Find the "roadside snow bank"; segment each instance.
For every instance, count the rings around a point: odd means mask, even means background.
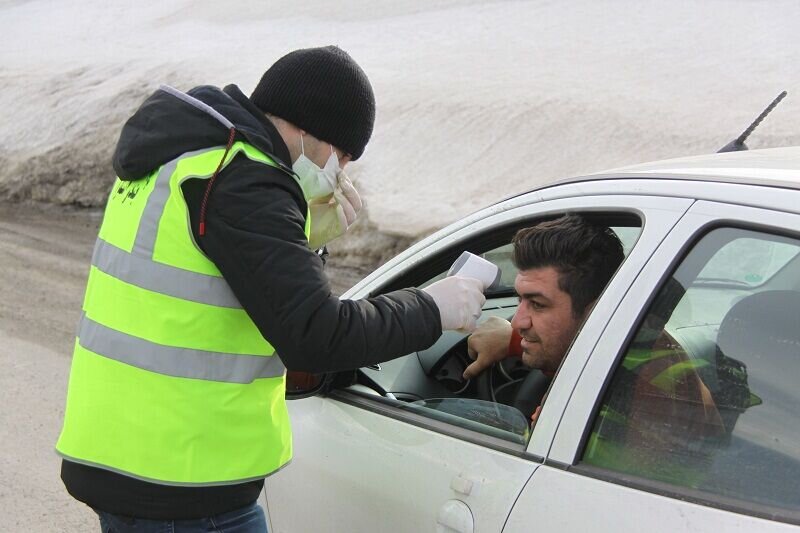
[[[365,195],[370,217],[361,236],[344,245],[351,253],[379,256],[499,198],[562,177],[655,159],[712,152],[739,134],[781,89],[791,94],[748,142],[752,148],[800,143],[796,118],[800,112],[800,36],[800,4],[794,1],[718,0],[701,3],[581,0],[568,6],[555,2],[482,2],[459,0],[374,2],[370,0],[261,2],[245,0],[223,10],[218,2],[175,0],[147,3],[90,0],[78,4],[45,0],[1,3],[0,14],[4,30],[0,35],[0,198],[92,206],[101,205],[112,177],[110,157],[120,126],[150,91],[164,82],[185,90],[198,83],[238,83],[247,94],[266,67],[292,48],[335,43],[351,53],[371,77],[379,103],[375,135],[363,159],[347,169]]]

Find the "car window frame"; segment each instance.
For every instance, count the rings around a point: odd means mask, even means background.
[[[581,463],[581,458],[606,392],[621,361],[661,289],[695,246],[711,231],[721,228],[733,228],[800,240],[800,227],[800,215],[757,207],[702,200],[695,203],[676,225],[654,255],[652,261],[633,281],[630,292],[609,322],[609,330],[618,330],[616,334],[594,348],[591,359],[595,366],[576,383],[576,394],[565,410],[560,431],[555,435],[551,452],[545,458],[545,464],[577,474],[675,499],[683,500],[718,509],[794,524],[800,524],[800,513],[764,504],[750,502],[674,485]],[[597,384],[597,376],[590,378],[596,368],[604,368],[598,393],[586,384],[590,380]],[[620,325],[627,321],[628,325],[620,332]],[[610,346],[615,347],[603,355]],[[751,291],[757,287],[746,287]]]

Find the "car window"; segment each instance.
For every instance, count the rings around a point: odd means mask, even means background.
[[[379,401],[389,403],[403,411],[417,414],[445,424],[522,445],[526,444],[530,436],[530,417],[541,397],[533,404],[526,398],[519,398],[517,393],[529,372],[519,357],[510,357],[474,379],[465,380],[461,374],[471,362],[467,350],[467,336],[457,332],[444,332],[441,338],[428,349],[383,363],[376,367],[361,369],[363,375],[390,395],[385,395]],[[479,323],[493,316],[508,319],[514,314],[518,301],[513,287],[517,272],[513,264],[511,239],[518,229],[536,224],[535,220],[513,228],[503,228],[494,235],[479,235],[477,243],[457,244],[444,253],[449,260],[437,262],[436,270],[425,267],[426,276],[419,276],[413,272],[406,274],[418,282],[417,287],[424,287],[444,277],[453,261],[466,248],[499,266],[501,270],[501,285],[488,294]],[[613,220],[621,222],[611,226],[620,238],[626,253],[632,248],[640,233],[639,218],[629,215],[619,215]],[[549,380],[527,389],[545,393]]]
[[[800,510],[800,389],[797,385],[800,364],[800,240],[736,228],[720,228],[709,232],[694,246],[661,289],[644,318],[613,377],[595,419],[582,458],[583,464],[688,489],[702,498],[720,498],[794,511]]]

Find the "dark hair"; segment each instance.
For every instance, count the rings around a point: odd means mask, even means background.
[[[589,223],[580,215],[566,215],[560,218],[540,223],[535,226],[519,230],[513,239],[513,263],[520,270],[553,267],[559,272],[559,288],[571,297],[573,314],[577,317],[583,314],[589,304],[596,300],[624,258],[621,242],[614,232],[607,226]]]

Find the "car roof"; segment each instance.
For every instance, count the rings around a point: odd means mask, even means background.
[[[800,189],[800,146],[700,155],[652,162],[603,171],[594,174],[557,181],[550,185],[593,180],[631,178],[684,179],[690,178],[694,180],[769,186]]]

